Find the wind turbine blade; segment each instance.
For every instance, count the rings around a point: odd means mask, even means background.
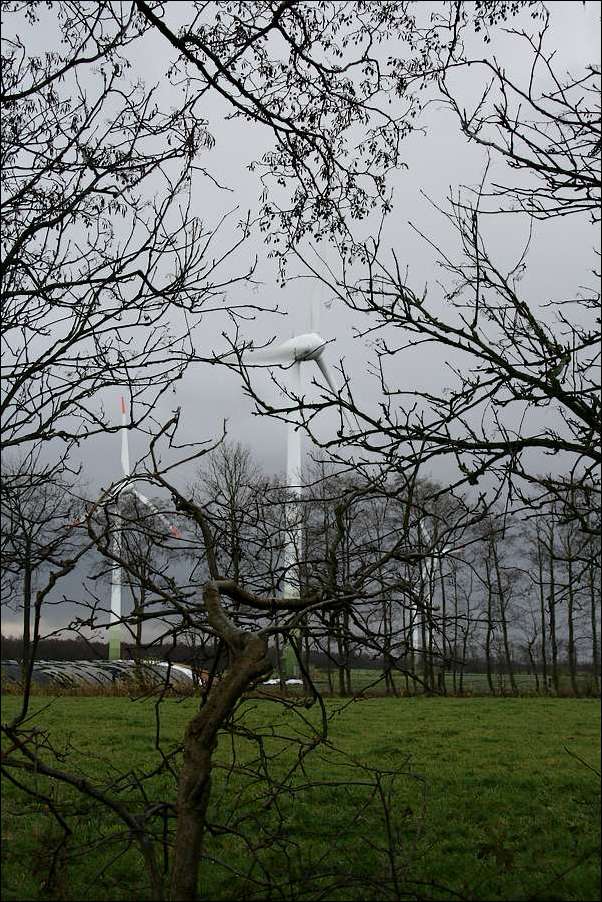
[[[322,356],[320,355],[315,360],[324,378],[333,394],[337,395],[341,394],[336,387],[331,375],[331,372]],[[349,431],[352,432],[353,428],[346,410],[342,410],[342,415]]]
[[[291,362],[294,358],[290,349],[284,345],[279,345],[272,348],[267,348],[263,350],[249,352],[245,355],[245,359],[252,363],[255,362],[270,362],[287,364]]]
[[[121,462],[124,476],[130,476],[131,471],[130,466],[128,435],[126,416],[126,407],[124,398],[122,395],[121,400],[122,426]]]
[[[161,520],[171,534],[176,538],[181,538],[181,532],[172,524],[171,524],[167,517],[161,513],[155,505],[144,495],[135,489],[132,489],[132,493],[148,508]]]
[[[314,359],[331,391],[336,395],[338,394],[338,391],[331,376],[329,368],[324,360],[321,355]]]
[[[320,330],[320,305],[316,297],[314,295],[311,299],[310,308],[310,332],[319,334]]]

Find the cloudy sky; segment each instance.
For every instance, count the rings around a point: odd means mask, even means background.
[[[419,288],[429,285],[431,296],[437,297],[437,270],[432,249],[409,227],[412,222],[442,247],[453,247],[453,239],[440,214],[432,207],[427,198],[442,204],[451,189],[480,182],[486,160],[482,150],[465,142],[454,116],[435,101],[421,117],[424,132],[417,131],[406,139],[401,152],[406,165],[389,178],[395,207],[384,225],[382,245],[385,259],[391,258],[387,251],[394,248],[401,267],[408,267],[409,283]],[[321,305],[320,328],[324,338],[336,341],[328,350],[329,361],[334,365],[341,357],[352,376],[355,396],[369,408],[378,396],[377,386],[366,370],[372,357],[367,341],[353,339],[353,327],[366,328],[367,320],[336,302],[328,309],[322,304],[330,298],[325,287],[308,279],[293,279],[283,288],[278,285],[275,268],[259,235],[245,243],[236,260],[241,271],[257,257],[256,280],[261,283],[252,287],[244,284],[228,291],[225,303],[250,301],[278,307],[287,317],[265,314],[246,327],[246,335],[260,341],[273,336],[284,339],[309,329],[311,302]],[[242,394],[236,375],[202,365],[192,366],[185,380],[166,396],[159,417],[167,417],[171,409],[181,407],[181,435],[187,441],[210,439],[220,433],[223,420],[227,419],[230,439],[249,445],[268,472],[281,472],[285,464],[285,424],[251,416],[252,403]],[[208,94],[203,110],[216,145],[204,154],[201,163],[228,190],[220,191],[200,173],[193,182],[193,210],[206,224],[217,223],[224,213],[233,209],[232,223],[257,210],[260,187],[257,176],[247,170],[249,163],[271,147],[271,136],[265,128],[225,118],[226,109],[215,94]],[[570,296],[592,267],[592,233],[587,223],[572,218],[569,231],[564,220],[546,224],[534,236],[523,287],[526,296],[536,298]],[[559,72],[582,67],[585,61],[599,59],[600,3],[552,2],[549,46],[556,47],[556,67]],[[445,363],[436,351],[397,357],[391,376],[399,386],[439,388],[447,378]],[[169,106],[171,89],[164,75],[174,56],[161,35],[151,32],[133,58],[135,76],[159,85],[162,102]],[[118,469],[119,436],[109,435],[86,444],[84,461],[93,486],[109,484]],[[525,77],[530,57],[518,52],[518,41],[498,35],[490,45],[474,38],[473,54],[498,57],[514,77]],[[512,261],[526,239],[526,225],[508,216],[491,225],[501,261]],[[200,356],[226,347],[220,333],[229,326],[227,319],[216,313],[207,317],[194,339]],[[482,88],[481,78],[464,71],[459,87],[468,105]],[[167,6],[167,21],[177,26],[186,4],[173,2]],[[119,421],[119,392],[102,400]],[[42,18],[34,33],[41,51],[48,39]],[[131,434],[132,452],[144,452],[145,437]],[[224,248],[234,233],[226,226],[222,239]],[[374,221],[362,225],[364,237],[370,234]],[[259,381],[269,399],[268,379]],[[291,265],[291,277],[302,272]],[[527,16],[521,24],[532,25]]]
[[[442,246],[453,246],[447,227],[424,195],[441,204],[450,190],[461,184],[476,185],[483,174],[484,156],[481,150],[465,143],[454,117],[436,102],[424,113],[425,134],[418,132],[406,139],[402,155],[408,166],[391,177],[395,205],[383,232],[383,248],[394,248],[401,266],[408,266],[410,283],[420,287],[428,284],[436,294],[437,271],[433,252],[408,225],[411,221]],[[230,438],[250,446],[268,472],[284,471],[286,425],[251,416],[251,402],[243,396],[235,375],[201,365],[191,368],[186,379],[165,400],[165,408],[180,406],[183,437],[188,441],[214,437],[227,417]],[[236,205],[242,214],[257,209],[258,181],[247,169],[249,161],[269,147],[269,135],[258,127],[223,118],[224,111],[213,95],[207,101],[206,116],[217,143],[202,162],[230,192],[217,192],[206,179],[197,179],[194,210],[208,221]],[[592,232],[587,223],[573,220],[569,231],[564,220],[548,223],[535,234],[523,287],[527,297],[538,298],[571,296],[592,267]],[[265,314],[246,328],[248,336],[259,340],[276,335],[283,338],[309,329],[309,305],[329,300],[328,290],[306,279],[292,281],[282,289],[277,285],[275,269],[260,239],[251,240],[239,258],[241,265],[257,256],[259,285],[251,291],[244,285],[229,293],[228,300],[257,299],[286,313],[286,318]],[[599,59],[599,3],[556,2],[549,4],[553,16],[549,43],[557,48],[556,63],[558,70],[580,68],[585,61]],[[342,357],[352,377],[357,398],[370,407],[378,393],[366,369],[372,353],[366,341],[352,339],[353,327],[367,325],[339,302],[321,310],[320,328],[324,338],[337,340],[327,351],[332,364]],[[398,385],[440,387],[447,375],[444,361],[434,352],[395,359]],[[110,435],[85,451],[99,481],[110,481],[117,466],[118,438]],[[494,225],[501,260],[513,260],[526,239],[526,225],[507,218]],[[517,41],[499,39],[491,45],[475,44],[475,52],[498,56],[513,74],[524,75],[530,59],[517,54]],[[170,54],[158,35],[153,35],[153,52],[145,52],[138,65],[147,82],[159,79]],[[209,318],[195,339],[200,355],[225,346],[220,334],[226,322],[217,314]],[[462,88],[468,101],[482,85],[464,77]],[[133,447],[143,448],[142,437],[131,436]],[[118,397],[112,402],[117,415]]]
[[[453,116],[434,101],[423,115],[424,134],[417,132],[404,141],[403,157],[407,167],[395,173],[390,182],[395,204],[383,230],[383,248],[394,248],[401,267],[408,267],[410,283],[420,288],[428,284],[435,294],[437,275],[433,252],[409,226],[412,222],[444,248],[451,240],[446,226],[425,195],[442,204],[451,188],[479,183],[485,162],[482,151],[465,143]],[[236,375],[204,365],[192,366],[174,393],[166,395],[157,419],[166,419],[171,409],[181,407],[181,440],[189,442],[216,438],[225,418],[230,439],[248,444],[267,473],[283,473],[286,459],[286,425],[251,415],[252,404],[242,393]],[[256,210],[260,185],[247,165],[270,147],[270,136],[258,127],[223,118],[225,110],[213,94],[208,97],[205,114],[216,143],[201,162],[228,191],[220,191],[200,175],[193,184],[193,210],[208,223],[217,222],[227,210],[237,209],[234,220]],[[261,341],[274,336],[284,339],[309,329],[310,305],[330,300],[327,289],[306,279],[292,279],[284,288],[278,287],[275,268],[260,237],[256,236],[244,246],[238,258],[241,270],[257,256],[257,287],[240,286],[228,294],[227,302],[251,299],[279,308],[286,317],[263,315],[247,327],[247,336]],[[572,296],[592,267],[592,228],[574,218],[568,231],[562,218],[536,231],[522,288],[529,297],[542,299]],[[549,2],[553,20],[548,42],[557,48],[556,63],[557,71],[580,69],[585,62],[599,60],[600,3]],[[372,355],[367,341],[353,338],[353,328],[367,326],[337,301],[328,309],[322,306],[320,330],[326,340],[335,339],[327,352],[334,366],[341,357],[352,377],[356,399],[369,408],[378,399],[377,387],[367,368]],[[444,360],[434,352],[397,356],[391,376],[399,386],[440,388],[447,376]],[[119,475],[119,435],[104,435],[86,444],[81,456],[90,490],[108,484]],[[171,60],[171,51],[159,34],[152,34],[134,60],[136,76],[160,84],[164,102],[169,104],[169,86],[164,76]],[[517,76],[525,75],[529,60],[516,52],[517,42],[499,35],[491,45],[475,44],[475,54],[495,55]],[[524,242],[527,233],[509,217],[492,226],[502,260],[511,260]],[[206,318],[194,341],[200,355],[225,347],[221,333],[228,323],[219,313]],[[465,72],[461,90],[469,103],[483,85]],[[145,451],[145,436],[132,432],[130,439],[133,458]],[[103,400],[119,421],[119,396],[117,392]],[[47,37],[42,19],[35,34],[41,50],[46,48]],[[168,4],[167,21],[176,16],[186,3]],[[277,399],[277,389],[262,379],[263,390]],[[183,470],[179,482],[186,483],[193,474]],[[433,475],[445,479],[445,464]],[[11,617],[4,628],[13,626]]]

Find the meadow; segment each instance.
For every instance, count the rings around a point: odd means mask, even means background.
[[[445,690],[450,695],[492,695],[486,673],[466,671],[461,678],[457,672],[455,683],[453,672],[447,671],[442,674],[443,680],[440,690]],[[378,669],[351,668],[351,684],[354,693],[367,691],[376,694],[384,693],[384,673]],[[514,675],[519,695],[546,695],[546,685],[542,676],[536,677],[534,673],[519,672]],[[599,694],[591,673],[580,670],[577,674],[577,682],[580,696],[595,696]],[[495,695],[513,695],[510,679],[507,673],[497,671],[491,676]],[[398,694],[422,694],[421,687],[417,688],[409,677],[394,672],[393,677]],[[317,688],[324,694],[328,694],[329,688],[326,671],[312,669],[312,678]],[[559,695],[573,696],[569,673],[562,670],[559,674]],[[336,694],[337,684],[336,674],[332,674],[332,682]],[[548,691],[553,694],[552,680],[548,678]]]
[[[327,699],[323,710],[248,698],[237,711],[229,733],[220,741],[200,889],[202,899],[376,900],[381,899],[556,900],[599,900],[599,703],[591,699],[525,698],[413,698]],[[27,776],[68,812],[74,832],[61,851],[60,866],[48,880],[53,849],[61,835],[46,806],[4,780],[2,827],[4,900],[55,899],[125,900],[150,898],[139,854],[116,823],[96,804],[82,803],[73,789],[50,786],[44,778]],[[156,764],[154,702],[146,699],[65,697],[34,697],[35,723],[44,728],[62,757],[60,766],[87,776],[140,812],[159,799],[175,799],[173,778],[167,767],[146,782],[143,799],[139,778]],[[162,702],[159,737],[169,761],[196,701],[169,699]],[[3,697],[3,720],[10,717],[19,701],[17,696]],[[323,722],[328,721],[328,739],[320,738]]]

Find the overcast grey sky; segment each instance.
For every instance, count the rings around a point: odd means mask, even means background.
[[[383,248],[394,247],[401,266],[409,268],[409,281],[416,286],[430,285],[436,291],[433,252],[409,227],[410,220],[444,246],[450,239],[445,225],[423,195],[441,204],[450,188],[479,182],[484,167],[484,152],[465,143],[454,117],[435,101],[424,114],[425,134],[415,133],[404,143],[403,156],[408,168],[394,173],[390,181],[395,204],[383,231]],[[220,434],[222,421],[227,418],[230,439],[248,444],[267,473],[282,473],[285,465],[286,425],[251,415],[251,402],[243,396],[236,376],[222,369],[195,364],[173,393],[165,395],[157,419],[166,419],[171,408],[181,407],[181,441],[210,440]],[[194,211],[209,223],[218,221],[223,212],[238,206],[240,217],[257,209],[258,178],[247,170],[248,164],[270,146],[272,137],[259,127],[224,119],[224,108],[214,95],[208,96],[206,114],[216,144],[201,161],[231,191],[219,191],[200,173],[193,184]],[[535,231],[523,288],[527,296],[543,300],[573,295],[592,268],[592,230],[573,216],[569,230],[562,218]],[[270,306],[277,304],[287,318],[265,315],[248,326],[247,335],[258,340],[277,335],[283,338],[309,329],[309,308],[312,297],[321,302],[329,298],[322,286],[296,279],[283,288],[277,287],[275,269],[259,236],[255,236],[239,254],[240,268],[257,255],[259,279],[263,282],[254,296]],[[557,48],[556,65],[559,71],[583,66],[584,62],[599,60],[600,3],[554,2],[547,4],[553,14],[549,43]],[[342,357],[353,379],[354,391],[360,404],[372,405],[377,397],[376,385],[366,369],[371,355],[367,342],[352,339],[353,326],[365,325],[339,302],[321,312],[321,332],[325,338],[337,340],[327,353],[332,364]],[[439,388],[446,378],[445,361],[435,352],[396,356],[391,375],[398,386]],[[86,443],[82,457],[91,490],[119,478],[119,435],[104,435]],[[160,82],[164,102],[169,103],[170,88],[164,76],[172,56],[163,38],[154,32],[136,52],[134,74],[148,82]],[[515,55],[516,43],[499,36],[491,45],[475,44],[475,54],[497,55],[512,72],[524,73],[529,59]],[[525,228],[508,218],[492,225],[502,255],[512,259],[526,237]],[[209,315],[194,338],[200,355],[224,347],[221,333],[228,323],[222,315]],[[144,436],[132,432],[130,441],[133,460],[146,449]],[[119,422],[119,393],[115,391],[103,400],[106,407],[115,411],[115,422]],[[467,71],[462,88],[468,100],[482,85],[471,82]],[[227,302],[248,297],[249,287],[242,285],[228,293]],[[183,14],[187,3],[168,3],[168,18]],[[48,40],[42,19],[35,36],[44,50]],[[179,481],[184,484],[192,474],[183,470]],[[265,391],[277,393],[264,378]],[[434,475],[445,479],[445,467]],[[370,222],[361,227],[369,233]]]
[[[408,267],[411,283],[434,285],[437,275],[432,252],[407,224],[412,221],[438,242],[450,244],[449,230],[422,194],[441,204],[449,189],[462,184],[476,184],[481,178],[485,157],[481,149],[466,144],[454,117],[437,102],[424,113],[425,135],[417,132],[404,141],[403,156],[408,168],[396,172],[390,180],[395,204],[383,231],[383,248],[394,247],[401,265]],[[194,366],[180,385],[175,396],[167,395],[165,405],[182,406],[182,432],[187,441],[215,436],[224,417],[229,418],[229,436],[250,446],[268,472],[283,472],[285,461],[285,424],[251,416],[249,401],[243,397],[235,375],[203,366]],[[224,110],[212,94],[207,101],[207,118],[216,143],[203,162],[220,182],[233,188],[233,193],[219,193],[203,178],[198,179],[196,213],[210,218],[210,205],[226,210],[236,203],[242,212],[256,209],[259,183],[247,170],[248,162],[269,146],[270,136],[259,127],[219,118]],[[527,297],[551,298],[572,295],[592,267],[592,228],[573,217],[569,230],[564,220],[546,224],[535,233],[523,287]],[[270,306],[277,305],[288,314],[286,320],[266,314],[246,329],[249,336],[258,339],[276,335],[286,337],[308,329],[310,299],[326,300],[328,293],[323,286],[295,280],[282,289],[277,286],[275,270],[260,239],[248,244],[248,259],[259,256],[258,276],[265,282],[256,295]],[[549,4],[553,16],[549,43],[557,48],[556,64],[559,71],[583,65],[585,61],[599,59],[599,3],[556,2]],[[321,332],[326,339],[337,339],[328,350],[330,362],[342,357],[352,375],[357,399],[369,405],[375,397],[377,387],[367,373],[370,351],[365,341],[352,339],[353,325],[366,325],[339,302],[321,313]],[[436,351],[395,358],[393,365],[399,385],[439,387],[448,375]],[[511,72],[523,76],[530,61],[527,56],[515,58],[517,41],[498,37],[490,46],[475,41],[475,54],[498,55]],[[516,221],[510,218],[494,223],[502,259],[513,259],[526,239],[526,223],[517,229]],[[142,74],[149,82],[159,77],[167,52],[158,34],[153,36],[153,53],[145,53],[141,65]],[[217,315],[207,318],[207,327],[195,338],[200,354],[223,346],[220,334],[225,322]],[[93,468],[99,479],[108,481],[113,476],[108,448],[114,446],[116,466],[118,438],[111,436],[99,441],[99,465]],[[462,88],[469,100],[482,85],[470,83],[470,72],[463,74]],[[244,285],[229,293],[229,299],[248,297],[248,288]],[[370,225],[366,223],[363,234],[369,234]]]
[[[436,102],[422,116],[425,133],[416,132],[404,141],[401,154],[407,166],[389,177],[395,204],[383,231],[382,248],[394,248],[401,266],[408,266],[410,283],[417,286],[429,285],[436,296],[434,253],[409,227],[410,220],[442,246],[454,247],[448,228],[424,196],[442,204],[450,188],[479,182],[486,161],[482,150],[465,142],[454,116]],[[186,441],[211,439],[221,432],[222,419],[227,418],[230,438],[250,446],[268,473],[284,471],[286,425],[251,415],[251,402],[242,395],[236,375],[204,365],[194,365],[174,392],[166,395],[158,415],[164,419],[174,407],[181,407],[181,438]],[[249,212],[255,213],[260,186],[256,175],[248,171],[248,164],[271,146],[271,134],[259,126],[225,118],[225,106],[215,94],[208,94],[203,111],[216,144],[200,161],[229,191],[220,191],[201,173],[193,181],[193,209],[208,225],[219,220],[223,213],[237,207],[232,223]],[[283,289],[277,285],[275,268],[259,235],[247,243],[237,258],[241,270],[257,256],[257,277],[263,284],[251,290],[244,284],[229,290],[225,303],[246,301],[249,297],[286,312],[286,319],[265,314],[245,328],[247,336],[260,340],[276,335],[283,338],[309,329],[309,309],[312,298],[319,302],[329,299],[324,286],[294,279]],[[571,295],[592,266],[590,227],[573,217],[568,231],[564,220],[546,224],[535,233],[523,286],[526,296],[545,298]],[[548,4],[552,14],[549,46],[555,46],[558,71],[582,66],[585,61],[599,59],[600,3],[555,2]],[[353,326],[366,327],[366,318],[350,312],[339,302],[321,312],[321,332],[326,339],[337,339],[327,354],[333,364],[342,356],[352,377],[357,400],[369,407],[378,395],[378,387],[366,371],[372,355],[366,341],[352,339]],[[390,376],[399,386],[439,388],[449,375],[437,351],[423,351],[395,357]],[[163,102],[169,105],[171,88],[164,75],[174,55],[161,35],[153,31],[142,46],[135,44],[133,76],[160,85]],[[108,435],[86,443],[84,459],[94,486],[108,484],[119,473],[119,436]],[[529,56],[517,56],[517,42],[497,34],[489,46],[474,36],[474,55],[497,56],[512,74],[525,76]],[[501,258],[513,259],[526,239],[526,222],[518,228],[514,219],[506,218],[492,224]],[[225,347],[221,333],[229,324],[226,318],[216,313],[206,317],[194,340],[200,355]],[[483,85],[468,72],[461,73],[461,90],[469,103]],[[166,20],[175,25],[185,18],[186,3],[169,3]],[[117,390],[103,401],[119,421],[119,394]],[[131,434],[132,454],[145,451],[145,437]],[[36,31],[41,50],[44,46],[45,31],[41,22]],[[367,237],[374,226],[373,220],[359,227]],[[260,384],[276,399],[278,390],[269,388],[267,377]],[[232,234],[226,227],[222,238],[224,247]],[[526,15],[520,22],[528,27],[532,24]],[[421,4],[434,9],[438,4]]]

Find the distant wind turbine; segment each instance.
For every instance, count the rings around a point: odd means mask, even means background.
[[[122,566],[114,560],[111,566],[111,605],[109,627],[109,660],[120,660],[121,654],[122,626],[121,622],[122,612]],[[116,558],[120,558],[122,549],[122,536],[121,497],[127,493],[131,494],[156,515],[164,524],[168,532],[176,538],[181,538],[180,532],[150,501],[145,495],[135,489],[129,482],[122,491],[117,494],[117,523],[113,530],[112,541],[112,551]],[[125,398],[121,397],[122,432],[121,455],[121,464],[124,478],[128,479],[131,475]]]
[[[284,552],[284,568],[283,597],[288,598],[298,596],[300,584],[298,570],[298,554],[302,547],[302,529],[299,514],[299,503],[301,499],[301,430],[293,421],[289,421],[287,433],[287,454],[286,481],[289,491],[293,497],[286,503],[285,512],[286,533]],[[310,332],[297,335],[274,347],[264,351],[252,352],[249,356],[254,360],[288,366],[291,371],[291,389],[297,397],[302,398],[303,379],[302,364],[311,362],[315,363],[330,390],[336,395],[338,391],[323,355],[328,342],[317,332],[318,307],[312,303],[311,311]],[[285,656],[285,669],[296,676],[298,671],[296,659],[290,645]]]

